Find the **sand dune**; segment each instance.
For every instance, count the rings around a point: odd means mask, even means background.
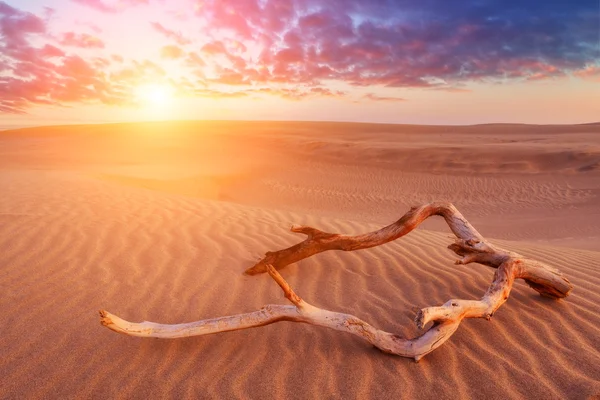
[[[581,170],[581,166],[600,162],[594,150],[600,148],[598,126],[541,127],[506,125],[470,127],[422,127],[352,124],[250,123],[182,123],[38,128],[0,133],[0,306],[2,310],[0,398],[393,398],[589,398],[600,395],[600,251],[600,175],[593,169]],[[145,340],[118,335],[98,325],[97,310],[103,308],[134,321],[145,320],[174,323],[255,310],[268,303],[286,304],[278,286],[267,276],[247,277],[240,273],[267,252],[295,244],[299,238],[287,230],[292,223],[311,225],[325,230],[354,234],[375,229],[400,217],[410,205],[431,200],[451,200],[482,233],[501,245],[560,268],[576,287],[565,301],[547,301],[520,282],[491,321],[468,319],[448,342],[418,363],[384,354],[351,336],[316,327],[284,322],[251,330],[178,340]],[[319,307],[354,314],[380,328],[407,336],[417,335],[413,308],[440,304],[451,298],[478,298],[488,286],[494,271],[480,265],[454,266],[447,227],[435,221],[393,243],[356,253],[326,252],[281,270],[300,296]],[[489,162],[490,167],[468,175],[469,167],[450,165],[445,158],[467,159],[465,163]],[[546,158],[549,153],[586,152],[583,157]],[[528,162],[529,169],[503,169],[501,163]],[[412,162],[403,159],[409,145],[418,150]],[[373,148],[394,150],[389,153],[363,153]],[[525,149],[518,158],[512,147]]]

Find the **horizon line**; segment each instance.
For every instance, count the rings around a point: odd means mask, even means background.
[[[231,119],[176,119],[170,120],[147,120],[125,121],[82,122],[71,122],[43,124],[0,124],[0,131],[5,131],[38,128],[88,126],[113,125],[135,124],[188,123],[261,123],[320,123],[370,125],[414,126],[427,127],[474,127],[479,126],[502,125],[541,126],[565,126],[600,125],[600,121],[583,122],[573,123],[534,123],[512,122],[490,122],[467,124],[424,124],[389,122],[359,121],[329,120],[273,120],[267,119],[263,120]]]

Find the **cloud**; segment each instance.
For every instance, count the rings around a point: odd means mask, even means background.
[[[252,89],[247,90],[248,93],[263,94],[278,96],[285,99],[299,101],[307,98],[324,97],[342,97],[346,96],[346,93],[342,91],[335,91],[328,88],[321,87],[303,88],[296,87],[292,88],[280,87],[262,87],[264,88]]]
[[[203,45],[201,51],[204,53],[211,55],[224,54],[228,54],[227,50],[225,47],[224,43],[221,41],[212,41]]]
[[[71,0],[74,2],[94,9],[101,12],[108,13],[114,13],[118,11],[118,10],[115,6],[107,4],[102,0]]]
[[[248,93],[244,91],[229,92],[207,89],[195,89],[194,94],[201,97],[209,97],[214,99],[225,98],[240,98],[247,97]]]
[[[163,35],[167,38],[175,41],[179,45],[184,45],[192,43],[190,40],[184,37],[181,33],[168,29],[158,22],[151,22],[152,28]]]
[[[0,1],[0,63],[4,72],[0,77],[0,111],[4,113],[24,113],[34,105],[52,105],[57,106],[72,102],[99,102],[107,104],[124,103],[127,99],[108,80],[105,70],[110,64],[109,60],[97,57],[85,59],[78,55],[66,53],[63,49],[47,42],[53,40],[49,34],[44,20],[30,13],[18,10]],[[86,36],[66,33],[60,41],[62,45],[69,45],[99,47],[98,43]]]
[[[210,82],[215,83],[223,84],[232,86],[239,85],[250,85],[250,80],[244,75],[246,74],[241,73],[229,68],[222,68],[219,72],[219,76],[215,78],[209,80]]]
[[[585,67],[574,72],[574,75],[582,79],[583,79],[596,82],[600,82],[600,65],[589,65]]]
[[[4,2],[0,1],[0,37],[4,43],[3,47],[7,47],[11,48],[26,44],[26,38],[31,34],[40,34],[46,32],[46,26],[45,21],[33,14],[15,9]]]
[[[405,102],[406,100],[407,99],[396,97],[391,97],[379,96],[373,93],[368,93],[362,97],[365,99],[372,100],[372,101],[391,102]]]
[[[316,95],[327,97],[342,97],[346,95],[346,93],[342,91],[337,91],[324,87],[314,87],[310,89],[310,93]]]
[[[84,48],[104,48],[105,46],[104,42],[100,39],[94,36],[84,33],[79,34],[72,32],[68,32],[63,35],[59,43],[66,46],[70,46]]]
[[[70,0],[74,2],[91,8],[104,13],[116,13],[133,6],[145,5],[149,5],[149,0],[120,0],[116,2],[107,2],[103,0]]]
[[[185,53],[180,47],[173,45],[166,45],[168,46],[163,46],[161,49],[161,57],[165,59],[175,59],[182,58],[185,54]]]
[[[190,7],[174,11],[180,2],[154,1],[151,6],[164,13],[164,21],[144,21],[145,28],[167,38],[159,44],[149,41],[143,45],[152,46],[152,59],[136,59],[133,51],[124,59],[117,48],[107,48],[108,58],[98,58],[96,52],[79,50],[106,48],[111,41],[103,42],[100,29],[92,35],[68,31],[56,39],[48,25],[58,20],[47,11],[41,11],[44,19],[0,1],[0,112],[22,112],[36,104],[58,104],[81,101],[114,104],[126,103],[133,86],[152,80],[180,82],[181,91],[225,97],[268,95],[297,100],[319,97],[341,97],[348,94],[332,89],[336,87],[362,87],[415,88],[467,93],[469,84],[537,81],[571,76],[592,81],[599,80],[600,57],[597,48],[599,18],[596,3],[589,0],[547,1],[542,8],[536,0],[468,0],[457,2],[442,0],[411,1],[405,0],[189,0]],[[104,14],[105,24],[122,17],[113,15],[129,8],[150,4],[149,0],[72,0]],[[372,91],[363,100],[400,102],[403,98],[379,96]],[[172,16],[183,12],[188,20],[182,22]],[[55,15],[66,14],[58,7]]]
[[[249,0],[241,6],[233,0],[206,0],[196,11],[197,16],[207,21],[211,28],[229,30],[232,36],[261,48],[260,62],[270,70],[269,81],[277,82],[314,83],[324,79],[341,80],[357,86],[381,85],[390,87],[455,88],[457,84],[474,81],[538,80],[563,76],[598,58],[596,49],[598,19],[597,6],[588,1],[576,1],[567,6],[553,1],[542,7],[532,0],[488,1],[484,2],[466,1],[451,5],[443,0],[429,0],[425,2],[368,0],[299,1]],[[226,53],[218,41],[206,45],[204,51]]]
[[[57,47],[52,45],[47,44],[39,51],[39,55],[43,58],[61,57],[65,57],[65,52],[61,49]]]

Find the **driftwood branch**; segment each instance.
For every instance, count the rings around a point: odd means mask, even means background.
[[[257,327],[281,321],[303,322],[353,334],[365,340],[386,353],[413,358],[417,361],[444,343],[456,330],[464,318],[484,318],[489,320],[497,309],[508,299],[514,280],[519,278],[523,279],[535,290],[544,296],[557,299],[566,297],[572,289],[570,282],[558,271],[542,263],[496,247],[487,242],[451,203],[433,203],[413,208],[396,222],[377,231],[357,236],[349,236],[324,232],[311,227],[292,227],[292,231],[308,235],[306,240],[289,248],[269,253],[246,273],[251,275],[266,272],[275,280],[293,306],[268,305],[255,312],[198,321],[184,324],[168,325],[149,322],[131,323],[105,311],[100,312],[102,324],[112,330],[132,336],[171,338],[194,336]],[[433,323],[423,334],[413,339],[402,338],[397,335],[379,330],[354,316],[325,310],[309,304],[300,298],[276,270],[326,250],[339,250],[350,251],[374,247],[396,239],[407,234],[432,215],[443,216],[458,239],[448,247],[459,256],[457,264],[479,263],[496,269],[492,283],[480,300],[453,299],[440,306],[424,308],[416,315],[415,322],[423,330],[429,322]]]

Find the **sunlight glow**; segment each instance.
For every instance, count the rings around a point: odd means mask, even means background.
[[[135,90],[135,94],[136,100],[142,104],[156,106],[165,106],[170,104],[173,100],[173,89],[170,85],[150,83],[151,84],[145,84],[138,86]]]

